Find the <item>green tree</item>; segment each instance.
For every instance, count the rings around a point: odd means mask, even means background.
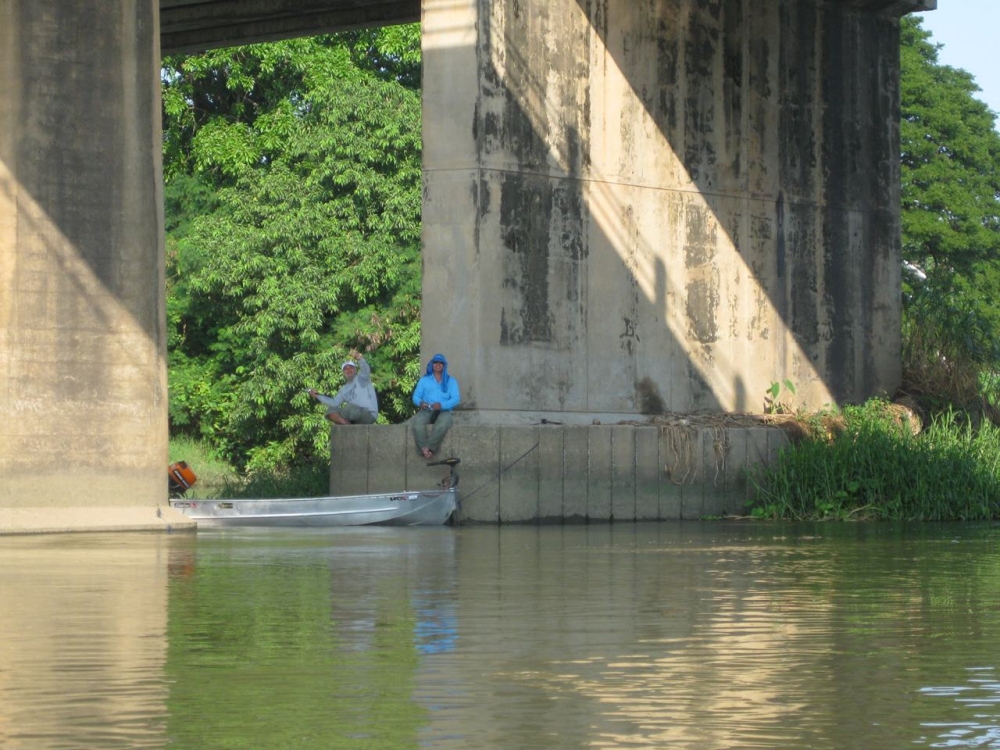
[[[995,115],[975,95],[978,89],[970,73],[940,64],[930,33],[922,28],[918,17],[904,17],[901,29],[901,220],[904,267],[904,375],[909,388],[921,394],[933,393],[966,407],[979,398],[984,374],[994,372],[1000,360],[1000,313],[993,304],[1000,289],[1000,162],[1000,137],[994,128]]]
[[[164,153],[168,223],[168,305],[172,429],[208,438],[224,456],[247,469],[291,466],[328,455],[329,424],[303,390],[309,386],[331,393],[340,385],[340,363],[351,349],[361,350],[370,362],[384,417],[392,421],[408,415],[408,394],[416,380],[419,343],[420,237],[419,27],[410,26],[234,48],[163,61]]]

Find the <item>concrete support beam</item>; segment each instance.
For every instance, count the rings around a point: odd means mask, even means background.
[[[155,0],[89,0],[67,3],[57,0],[5,0],[0,3],[0,509],[0,533],[106,528],[179,528],[191,525],[166,507],[167,427],[158,34]]]
[[[784,400],[807,409],[894,391],[900,380],[900,327],[898,7],[872,2],[812,0],[601,0],[424,0],[424,237],[423,352],[444,351],[462,384],[464,404],[481,423],[610,422],[661,412],[760,412],[770,384],[789,379],[797,389]]]

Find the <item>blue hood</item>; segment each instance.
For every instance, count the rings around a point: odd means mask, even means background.
[[[433,376],[433,368],[432,366],[434,362],[439,362],[443,363],[442,379],[440,383],[441,390],[446,393],[448,389],[448,383],[450,379],[448,372],[448,364],[446,359],[443,354],[437,353],[431,358],[426,367],[426,374]]]

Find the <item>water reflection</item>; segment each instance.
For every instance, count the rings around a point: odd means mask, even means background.
[[[92,535],[28,537],[0,537],[0,746],[6,749],[67,748],[124,748],[163,747],[168,685],[164,677],[166,651],[168,539],[161,535]]]
[[[436,633],[421,631],[421,618],[435,622],[435,607],[427,592],[452,589],[454,573],[454,536],[448,529],[412,530],[357,529],[342,531],[243,532],[200,536],[194,561],[179,564],[186,572],[171,584],[168,674],[171,682],[168,734],[182,747],[239,747],[252,738],[253,747],[415,747],[419,729],[427,722],[427,710],[414,701],[421,643],[432,643]]]
[[[1000,564],[992,526],[789,526],[680,523],[553,527],[466,527],[455,529],[249,530],[172,535],[78,535],[54,537],[0,537],[0,745],[4,748],[418,748],[700,748],[1000,747],[1000,608],[996,606]]]

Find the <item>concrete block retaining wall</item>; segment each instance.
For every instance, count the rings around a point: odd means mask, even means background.
[[[453,425],[438,456],[460,458],[461,522],[528,523],[543,521],[625,521],[695,519],[711,516],[744,514],[751,492],[745,476],[749,466],[770,461],[789,440],[781,429],[765,426],[623,425]],[[343,495],[435,487],[448,472],[445,466],[429,466],[416,450],[408,424],[332,427],[330,494]]]

